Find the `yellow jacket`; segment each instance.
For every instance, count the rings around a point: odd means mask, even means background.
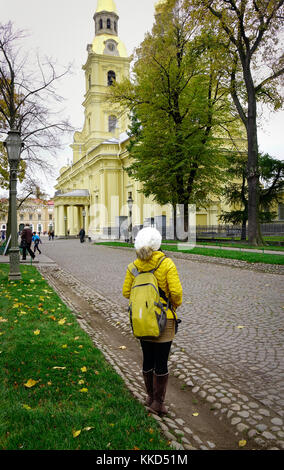
[[[174,311],[182,304],[182,288],[176,266],[170,258],[165,258],[159,267],[155,272],[159,287],[163,290],[168,298],[169,298]],[[155,251],[150,259],[151,260],[143,261],[137,258],[134,263],[138,271],[149,271],[155,268],[158,264],[160,259],[166,255],[160,251]],[[129,298],[131,289],[134,279],[134,275],[127,269],[122,292],[124,297]],[[174,316],[170,308],[167,312],[167,318],[173,318]],[[160,299],[165,303],[162,298]]]

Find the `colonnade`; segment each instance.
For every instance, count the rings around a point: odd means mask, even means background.
[[[67,204],[61,204],[55,206],[55,235],[61,237],[69,235],[74,236],[79,234],[80,229],[84,227],[86,234],[88,233],[89,225],[89,205]]]

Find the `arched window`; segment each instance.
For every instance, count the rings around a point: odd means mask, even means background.
[[[108,17],[107,22],[107,29],[111,29],[111,21]]]
[[[99,29],[103,29],[103,21],[101,18],[99,21]]]
[[[109,132],[114,132],[117,126],[117,120],[116,116],[112,115],[110,115],[108,119],[108,122]]]
[[[114,85],[112,84],[114,83],[116,79],[116,75],[114,71],[108,71],[108,86]]]

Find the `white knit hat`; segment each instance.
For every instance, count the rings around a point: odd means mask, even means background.
[[[138,232],[138,233],[135,240],[135,249],[138,250],[142,248],[143,247],[148,247],[152,248],[153,252],[159,250],[162,241],[162,237],[159,231],[155,228],[150,227],[146,227],[142,229]]]

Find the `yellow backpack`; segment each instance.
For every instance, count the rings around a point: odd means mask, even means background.
[[[158,285],[157,279],[154,274],[166,256],[164,256],[153,270],[145,272],[139,272],[134,263],[132,263],[128,266],[128,270],[134,275],[134,279],[130,293],[129,308],[129,314],[130,322],[134,336],[140,339],[153,338],[158,338],[165,328],[167,320],[167,311],[169,307],[169,299],[166,306],[161,302],[159,286]]]

